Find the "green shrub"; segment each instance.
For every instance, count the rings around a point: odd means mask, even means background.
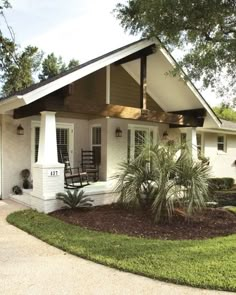
[[[223,177],[225,188],[226,189],[231,189],[233,187],[234,183],[234,179],[233,178],[225,177],[224,179]]]
[[[85,196],[84,195],[84,191],[79,189],[75,189],[73,192],[70,190],[65,191],[67,192],[61,192],[56,194],[57,198],[58,199],[62,201],[66,206],[67,207],[71,208],[82,207],[91,207],[93,202],[93,200]]]
[[[215,200],[218,204],[218,207],[231,206],[236,206],[236,194],[234,192],[220,191],[219,193],[219,191],[214,194],[214,202]]]
[[[223,178],[209,178],[208,181],[210,191],[214,191],[219,190],[229,189],[233,187],[234,183],[234,179],[233,178],[225,177]]]

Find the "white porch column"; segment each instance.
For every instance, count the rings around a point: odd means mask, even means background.
[[[39,143],[38,162],[33,165],[33,190],[31,200],[31,207],[43,212],[47,213],[55,210],[60,207],[60,202],[56,198],[56,193],[64,191],[64,164],[58,163],[57,153],[56,130],[56,125],[55,112],[45,111],[41,113],[40,138]]]
[[[197,141],[196,130],[196,128],[192,127],[187,127],[186,129],[185,127],[186,137],[186,142],[188,146],[190,151],[191,151],[193,159],[196,160],[198,159]]]

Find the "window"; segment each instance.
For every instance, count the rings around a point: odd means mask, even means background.
[[[63,153],[68,153],[70,157],[71,165],[73,165],[73,131],[74,129],[73,124],[63,123],[59,123],[57,124],[56,133],[57,145],[58,157],[58,161],[61,162],[59,151]],[[32,124],[32,140],[31,144],[32,148],[32,153],[31,155],[32,163],[37,162],[38,158],[39,145],[40,129],[40,123],[35,121]]]
[[[198,155],[202,155],[202,135],[201,134],[197,134],[196,136],[197,142],[197,147]]]
[[[128,133],[127,138],[127,158],[128,162],[132,159],[136,158],[139,154],[142,147],[145,143],[154,144],[156,143],[156,139],[154,131],[155,129],[152,127],[146,127],[131,125],[129,125]]]
[[[187,140],[186,141],[187,136],[186,133],[181,133],[180,142],[181,140],[181,145],[185,145]]]
[[[221,135],[217,137],[217,149],[218,151],[222,151],[225,152],[226,148],[225,140],[225,136]]]
[[[135,130],[134,133],[134,158],[135,158],[139,155],[141,150],[145,143],[147,138],[147,130]]]
[[[128,129],[128,133],[127,144],[127,159],[129,163],[131,156],[131,131],[132,130]]]
[[[37,162],[38,158],[39,145],[39,141],[40,129],[41,128],[37,127],[35,129],[35,143],[34,162]]]
[[[99,126],[96,126],[92,127],[92,149],[95,153],[95,160],[97,164],[100,164],[101,162],[101,127]]]
[[[58,157],[58,161],[61,162],[62,160],[60,154],[61,153],[63,155],[69,154],[69,129],[65,128],[57,128],[56,131],[57,145]]]
[[[58,157],[58,161],[61,162],[60,152],[60,150],[62,154],[69,154],[69,129],[63,128],[58,128],[56,129],[57,147]],[[39,144],[40,128],[40,127],[36,127],[35,130],[35,153],[34,157],[36,163],[38,159]]]

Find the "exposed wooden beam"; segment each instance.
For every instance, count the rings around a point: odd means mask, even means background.
[[[140,108],[142,109],[146,109],[147,107],[147,58],[146,56],[142,56],[140,60]]]
[[[115,62],[115,65],[120,65],[137,59],[141,58],[143,56],[147,56],[152,54],[156,52],[156,46],[157,45],[153,44],[149,46],[130,55],[119,60]]]
[[[197,127],[202,127],[204,123],[204,119],[205,119],[207,113],[205,109],[204,108],[201,108],[197,109],[185,110],[181,110],[174,112],[170,112],[176,114],[181,114],[185,116],[195,118],[197,125]],[[179,128],[179,125],[171,124],[170,123],[170,128]],[[190,127],[187,125],[183,126],[181,127]]]
[[[117,118],[137,120],[154,122],[158,123],[173,124],[181,126],[187,126],[198,127],[197,122],[194,118],[186,116],[179,114],[175,114],[155,111],[145,110],[138,108],[116,105],[108,104],[110,105],[104,104],[89,104],[76,103],[72,104],[66,104],[65,106],[68,112],[76,112],[84,114],[94,115],[102,117],[112,117]]]
[[[207,109],[201,108],[197,109],[183,110],[174,111],[176,112],[170,112],[172,113],[176,113],[185,115],[192,116],[200,118],[205,118],[207,113],[206,110]]]
[[[63,111],[64,109],[64,98],[59,96],[60,97],[52,96],[47,96],[34,102],[30,104],[19,108],[14,110],[13,119],[18,119],[27,117],[40,114],[41,111]]]
[[[125,106],[108,104],[104,104],[84,103],[80,102],[76,103],[72,103],[66,100],[62,97],[50,97],[50,96],[39,100],[31,104],[19,108],[14,111],[14,118],[18,119],[39,114],[42,111],[54,111],[58,114],[68,114],[68,117],[75,117],[83,114],[85,118],[96,117],[109,117],[127,119],[146,121],[152,122],[159,123],[171,124],[172,126],[185,127],[185,126],[192,127],[202,126],[197,118],[187,115],[146,110],[143,109]]]

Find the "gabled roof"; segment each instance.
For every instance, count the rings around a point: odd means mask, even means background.
[[[30,86],[15,93],[14,92],[14,96],[23,95],[28,93],[39,88],[48,84],[63,77],[68,75],[85,67],[103,59],[110,56],[114,54],[130,47],[145,40],[146,39],[142,39],[129,44],[102,55],[84,63],[74,67],[59,74],[40,82],[33,84]],[[0,101],[4,99],[7,99],[11,97],[13,95],[1,98],[0,97]]]
[[[47,95],[92,73],[115,62],[124,58],[153,44],[160,45],[160,41],[156,39],[154,40],[141,39],[141,40],[132,43],[112,51],[78,66],[70,70],[64,72],[54,77],[33,85],[16,93],[12,96],[4,98],[0,100],[0,114],[31,103]],[[200,107],[204,107],[207,111],[207,112],[215,126],[220,127],[221,122],[207,103],[192,83],[189,80],[186,84],[191,93],[192,101],[195,100],[195,108]],[[165,48],[161,46],[160,51],[165,60],[173,67],[176,65],[176,62],[169,52]],[[153,85],[155,86],[155,81],[153,81]],[[162,103],[166,102],[165,98]],[[191,101],[187,103],[191,105]],[[190,109],[189,105],[186,109]],[[129,72],[125,67],[126,65],[123,67]],[[171,103],[177,103],[172,101]],[[153,60],[151,64],[152,66]],[[132,70],[132,63],[131,68]]]

